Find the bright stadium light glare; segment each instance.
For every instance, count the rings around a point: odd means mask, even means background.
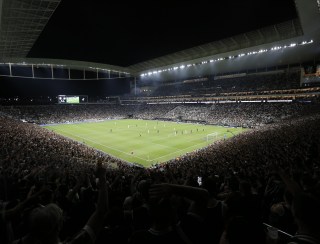
[[[304,45],[313,43],[313,42],[312,38],[310,41],[304,41],[297,43],[292,43],[288,45],[280,46],[275,46],[268,49],[262,49],[245,53],[241,53],[237,55],[232,56],[220,57],[216,59],[211,59],[206,61],[202,61],[198,63],[194,63],[185,65],[176,66],[161,70],[145,73],[145,75],[150,75],[162,72],[176,70],[180,68],[180,69],[184,69],[185,67],[189,67],[199,65],[220,61],[228,59],[234,59],[238,57],[242,57],[248,55],[248,56],[252,55],[266,52],[279,50],[281,49],[285,49],[290,47],[294,47],[300,45]]]

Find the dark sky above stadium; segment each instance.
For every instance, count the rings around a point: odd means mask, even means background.
[[[216,1],[210,0],[197,0],[187,1],[169,0],[147,1],[125,1],[119,0],[115,1],[101,0],[62,0],[59,6],[27,57],[65,59],[96,62],[122,66],[127,66],[175,52],[259,28],[295,18],[297,14],[293,0],[220,0]]]

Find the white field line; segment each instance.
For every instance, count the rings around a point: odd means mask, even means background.
[[[80,138],[80,139],[89,141],[107,148],[109,148],[116,151],[123,153],[132,157],[135,157],[148,162],[157,160],[164,157],[177,153],[181,151],[183,151],[187,149],[198,145],[203,144],[203,143],[196,144],[186,148],[172,152],[157,158],[151,159],[153,160],[148,160],[144,158],[127,153],[118,149],[113,148],[109,146],[99,143],[95,142],[95,141],[78,136],[65,131],[66,130],[59,129],[62,131],[67,134]],[[161,145],[160,143],[159,145]]]
[[[177,150],[173,152],[166,154],[157,158],[151,159],[152,160],[148,159],[148,160],[144,158],[139,157],[115,148],[99,143],[96,142],[92,140],[84,138],[80,136],[69,133],[62,129],[59,130],[66,132],[65,133],[79,138],[83,140],[86,140],[98,145],[120,152],[132,157],[138,158],[140,159],[148,162],[158,160],[158,159],[166,157],[170,155],[175,154],[179,152],[184,151],[195,146],[197,146],[201,144],[204,144],[204,142],[199,143],[183,149]],[[150,143],[164,147],[177,149],[176,148],[152,142],[148,142]],[[74,126],[79,127],[78,125],[74,124]],[[122,131],[126,130],[127,129],[123,129]],[[85,128],[81,128],[82,130]],[[87,134],[83,134],[81,135],[85,135]],[[196,139],[193,141],[197,140],[199,139]],[[208,144],[206,143],[205,143],[206,145]],[[84,129],[87,130],[89,129]],[[171,133],[168,135],[169,136]]]
[[[203,142],[201,143],[199,143],[186,148],[182,149],[176,151],[162,156],[154,159],[152,160],[146,160],[149,161],[153,161],[167,156],[173,154],[177,153],[181,151],[187,150],[189,148],[193,148],[191,147],[197,146],[201,144],[205,144]]]
[[[179,151],[175,151],[177,152],[185,149],[181,149],[179,150],[178,148],[170,146],[165,145],[150,141],[147,142],[149,143],[160,146],[163,148],[166,148],[178,150]],[[102,133],[95,132],[91,132],[89,133],[81,134],[81,136],[85,136],[86,137],[88,135],[96,134],[100,134]],[[120,131],[126,131],[129,129],[120,129]],[[196,141],[200,138],[196,138],[193,140],[190,141]],[[78,125],[74,125],[75,127],[79,127]],[[87,130],[89,129],[81,128],[83,131],[83,129]],[[167,135],[169,136],[167,137],[170,137],[171,133]],[[165,139],[165,137],[161,137],[164,139]],[[166,154],[168,155],[172,154],[171,152],[170,154]],[[81,138],[80,136],[77,137]],[[137,131],[139,130],[134,130]],[[189,132],[188,134],[190,134]],[[84,139],[83,137],[82,139]],[[135,129],[135,126],[134,127]]]
[[[60,129],[60,131],[64,131],[63,132],[72,136],[78,137],[79,138],[83,140],[89,141],[93,143],[107,148],[123,153],[132,157],[135,157],[140,159],[143,160],[147,161],[146,159],[139,157],[123,151],[109,146],[99,143],[96,142],[92,140],[78,136],[65,131],[65,130]]]

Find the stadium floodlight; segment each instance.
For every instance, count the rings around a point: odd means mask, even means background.
[[[212,59],[198,63],[194,63],[185,65],[176,66],[165,69],[162,70],[162,72],[170,71],[179,69],[189,68],[189,67],[194,66],[206,64],[210,62],[210,63],[229,59],[234,59],[238,57],[247,56],[258,54],[266,52],[289,48],[291,47],[295,47],[299,45],[304,45],[313,43],[313,42],[312,38],[310,41],[304,41],[297,43],[292,43],[287,45],[281,46],[275,46],[269,49],[262,49],[245,53],[241,53],[237,55],[233,56],[220,57],[216,59]],[[160,73],[160,71],[154,71],[152,72],[148,72],[148,75],[157,74],[155,73]]]

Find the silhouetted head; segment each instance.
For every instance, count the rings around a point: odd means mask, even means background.
[[[51,203],[43,207],[39,207],[33,210],[30,215],[29,220],[29,233],[32,238],[36,239],[44,243],[51,243],[59,238],[59,233],[62,227],[63,219],[63,213],[61,209],[55,203]]]

